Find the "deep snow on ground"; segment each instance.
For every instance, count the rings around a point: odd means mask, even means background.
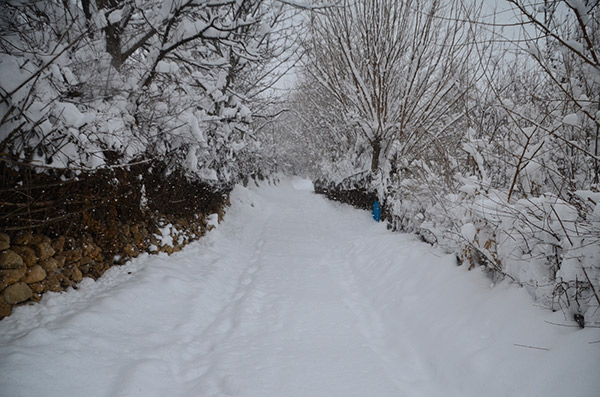
[[[0,394],[4,396],[526,396],[597,396],[600,390],[600,330],[553,325],[548,322],[572,325],[563,315],[537,308],[523,289],[506,284],[492,287],[480,270],[469,272],[455,264],[455,259],[407,235],[392,233],[372,220],[369,213],[331,202],[313,193],[310,182],[294,179],[272,187],[235,188],[225,222],[202,240],[171,256],[143,256],[124,266],[111,269],[97,283],[87,278],[77,290],[46,295],[41,303],[17,309],[12,316],[0,322]]]

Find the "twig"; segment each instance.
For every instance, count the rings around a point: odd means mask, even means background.
[[[69,183],[81,182],[81,180],[76,178],[72,179],[55,183],[51,183],[43,185],[27,186],[17,186],[10,188],[0,189],[0,193],[12,192],[16,193],[25,194],[21,191],[25,190],[26,191],[37,189],[44,189],[54,187],[59,187],[67,185]],[[33,197],[27,196],[29,198],[33,200]]]
[[[46,63],[40,67],[37,71],[24,81],[18,86],[11,91],[1,96],[1,102],[6,102],[8,105],[9,103],[8,99],[17,92],[32,80],[36,78],[40,74],[47,68],[66,51],[72,47],[78,42],[87,34],[90,32],[87,30],[82,33],[55,55]]]
[[[514,344],[514,346],[526,348],[538,350],[548,351],[551,349],[546,348],[533,346],[527,345],[518,344]]]
[[[38,207],[42,206],[46,207],[50,206],[56,202],[54,201],[39,202],[27,203],[16,203],[10,202],[0,201],[0,206],[10,206],[23,207],[27,207],[31,206]]]
[[[586,271],[584,266],[581,266],[581,267],[588,282],[589,283],[592,290],[596,299],[600,306],[600,299],[598,294]]]
[[[546,323],[553,325],[567,327],[576,328],[580,328],[579,325],[573,325],[556,323],[549,321],[545,320]],[[596,326],[586,325],[586,328],[600,328],[600,326]]]
[[[564,232],[565,232],[565,236],[568,240],[572,247],[573,246],[574,246],[573,242],[569,236],[567,231],[561,219],[556,210],[554,205],[551,206],[551,207],[559,222]]]
[[[154,159],[150,158],[124,164],[106,165],[94,168],[69,166],[67,167],[57,167],[41,164],[41,160],[33,160],[29,163],[20,161],[13,160],[6,157],[4,157],[5,153],[0,153],[1,157],[0,156],[0,161],[2,161],[14,164],[21,166],[54,170],[61,170],[89,172],[94,172],[104,170],[116,169],[121,168],[126,168],[132,166],[148,163],[154,161]],[[35,162],[40,162],[40,164],[32,164]]]
[[[581,328],[578,325],[562,324],[551,322],[546,320],[545,322],[552,325],[567,327],[576,328]]]

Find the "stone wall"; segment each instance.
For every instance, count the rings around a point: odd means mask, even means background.
[[[315,193],[324,195],[331,200],[349,204],[359,209],[372,210],[374,200],[377,198],[375,194],[363,188],[354,186],[350,187],[343,184],[337,184],[320,180],[319,180],[314,183],[315,189]]]
[[[197,215],[191,219],[175,219],[161,218],[151,225],[140,223],[121,224],[116,233],[115,239],[118,243],[118,248],[103,249],[91,235],[87,234],[77,238],[61,235],[54,238],[29,232],[21,232],[11,239],[7,233],[0,233],[0,319],[11,314],[13,307],[39,301],[46,291],[60,292],[70,287],[77,288],[78,283],[85,277],[96,279],[112,266],[122,264],[144,252],[155,254],[161,252],[171,254],[204,235],[212,226],[207,224],[206,216]],[[220,221],[223,216],[223,206],[216,210]]]
[[[85,277],[98,278],[111,266],[123,264],[141,253],[173,253],[205,234],[210,227],[207,220],[210,215],[217,213],[219,221],[228,202],[229,188],[225,186],[216,187],[188,179],[184,173],[170,170],[163,163],[154,161],[124,167],[77,174],[68,170],[39,173],[25,167],[12,167],[0,162],[0,191],[3,195],[0,204],[0,240],[0,319],[9,315],[15,306],[38,301],[46,291],[58,292],[77,285]]]

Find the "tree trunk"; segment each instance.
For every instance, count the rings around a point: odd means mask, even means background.
[[[379,159],[381,151],[381,139],[378,137],[373,140],[371,144],[373,152],[372,158],[371,169],[372,172],[375,173],[378,171],[379,167]]]
[[[114,25],[110,24],[105,28],[106,36],[106,50],[110,55],[112,59],[111,63],[115,69],[119,70],[122,63],[121,54],[121,50],[120,33],[118,27]]]
[[[122,61],[120,29],[117,22],[116,24],[108,24],[104,29],[106,36],[106,50],[112,58],[111,64],[119,71]],[[111,9],[116,8],[119,4],[120,0],[97,0],[96,2],[98,10],[103,13]],[[84,8],[87,3],[88,11],[89,13],[89,2],[84,2],[83,1]]]

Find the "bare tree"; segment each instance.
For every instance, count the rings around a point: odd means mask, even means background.
[[[469,42],[473,37],[466,25],[460,22],[470,10],[457,1],[343,0],[339,6],[314,15],[311,19],[310,39],[306,44],[305,70],[319,86],[330,94],[348,121],[348,130],[358,135],[370,148],[371,156],[370,170],[375,173],[384,168],[392,157],[401,158],[407,164],[426,157],[425,152],[437,151],[436,157],[447,152],[444,139],[449,132],[448,123],[453,123],[447,117],[456,107],[461,98],[471,86],[475,77],[469,73],[468,64],[472,47]]]

